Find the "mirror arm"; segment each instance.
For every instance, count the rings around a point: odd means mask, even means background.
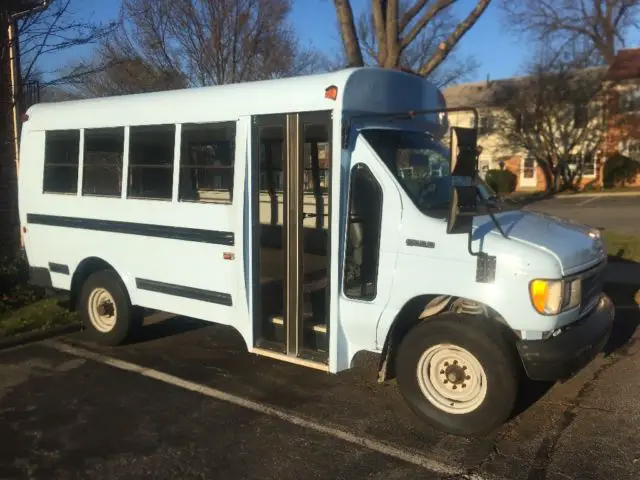
[[[488,208],[488,213],[497,229],[505,239],[508,239],[508,237],[495,217],[493,212],[489,209]]]

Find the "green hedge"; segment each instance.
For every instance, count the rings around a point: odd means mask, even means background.
[[[44,298],[45,294],[44,290],[28,285],[28,263],[24,254],[5,254],[0,248],[0,317],[8,312],[32,303]]]
[[[609,188],[617,186],[624,186],[625,183],[630,183],[634,181],[636,175],[640,174],[640,162],[635,161],[632,159],[621,154],[615,154],[606,161],[603,171],[603,183],[605,188]]]
[[[486,183],[499,195],[503,195],[511,193],[515,191],[517,183],[517,177],[510,170],[504,169],[505,170],[497,169],[492,169],[487,171],[485,178]]]

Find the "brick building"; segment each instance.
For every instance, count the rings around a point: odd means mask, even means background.
[[[606,79],[614,85],[608,99],[609,123],[605,140],[605,152],[609,155],[618,152],[628,157],[640,162],[640,48],[621,50],[607,73]],[[640,186],[640,174],[635,181],[635,186]]]
[[[604,73],[606,98],[604,97],[606,128],[600,147],[591,161],[583,163],[583,172],[580,185],[602,186],[605,163],[614,154],[619,153],[640,162],[640,49],[621,49],[613,63],[607,70],[604,66],[600,71]],[[522,80],[516,78],[485,82],[466,83],[447,88],[443,92],[449,107],[464,106],[476,107],[479,112],[479,144],[483,148],[479,159],[481,175],[490,169],[499,169],[501,163],[516,175],[517,183],[517,190],[544,190],[547,185],[547,177],[533,157],[523,150],[518,151],[505,147],[499,132],[494,126],[500,117],[508,114],[492,104],[496,89],[505,83],[513,84]],[[453,125],[468,126],[472,121],[470,114],[452,114],[449,119]],[[640,187],[640,174],[626,184]],[[601,97],[594,101],[603,101]]]

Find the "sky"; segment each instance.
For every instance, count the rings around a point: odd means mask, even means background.
[[[518,38],[506,31],[498,0],[494,0],[478,21],[461,40],[458,47],[460,56],[472,55],[480,65],[474,76],[468,80],[475,81],[504,78],[523,73],[525,60],[533,48],[524,38]],[[311,45],[330,54],[340,48],[340,40],[336,25],[336,15],[332,0],[294,0],[294,7],[289,21],[295,28],[303,45]],[[91,20],[108,22],[117,18],[121,0],[74,0],[73,7],[78,14]],[[51,70],[61,63],[68,63],[76,56],[86,54],[87,50],[75,49],[45,60],[44,70]],[[464,18],[473,8],[477,0],[461,0],[455,4],[453,12],[458,18]],[[369,4],[371,0],[351,0],[356,15]],[[640,42],[640,36],[636,34],[633,44],[627,46],[637,46]]]

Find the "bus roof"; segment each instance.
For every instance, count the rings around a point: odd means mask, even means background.
[[[438,88],[420,76],[399,71],[370,67],[364,67],[299,77],[158,92],[38,104],[31,107],[27,113],[29,119],[25,125],[27,130],[51,130],[106,127],[128,125],[147,125],[171,123],[194,123],[236,120],[239,116],[327,110],[341,110],[361,114],[374,113],[381,114],[430,109],[445,108],[444,98]],[[325,98],[325,90],[331,86],[337,87],[338,92],[336,100]]]

